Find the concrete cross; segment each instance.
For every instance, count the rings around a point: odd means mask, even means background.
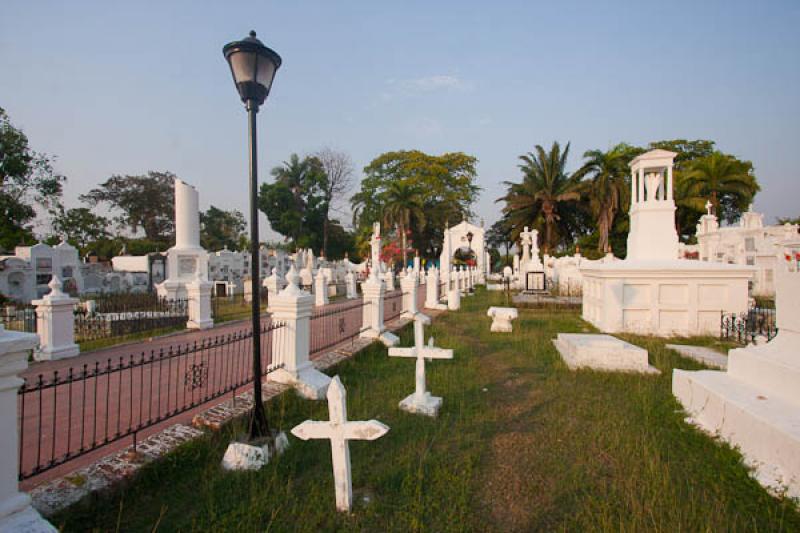
[[[338,511],[349,512],[352,508],[352,480],[349,447],[348,440],[375,440],[388,432],[390,428],[377,420],[361,421],[347,421],[346,391],[338,376],[333,377],[328,387],[327,396],[330,421],[316,421],[306,420],[291,430],[292,434],[303,440],[314,439],[330,439],[334,477],[336,507]]]
[[[712,209],[713,205],[710,201],[710,200],[706,202],[705,207],[707,210],[707,214],[710,215],[712,214]]]
[[[424,342],[424,325],[430,324],[430,317],[418,312],[414,319],[414,326],[415,346],[408,348],[390,348],[388,355],[394,357],[407,357],[416,359],[415,392],[403,400],[400,404],[401,409],[414,413],[420,413],[435,417],[441,405],[443,398],[432,396],[426,389],[425,359],[453,359],[453,350],[434,347],[432,336],[427,347]]]

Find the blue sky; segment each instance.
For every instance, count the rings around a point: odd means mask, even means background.
[[[112,175],[168,169],[201,189],[201,206],[247,209],[246,121],[220,48],[255,28],[260,38],[284,57],[269,100],[259,115],[261,180],[269,180],[268,170],[294,152],[307,153],[328,145],[350,153],[358,170],[383,151],[415,148],[431,153],[462,151],[477,156],[481,194],[476,204],[477,215],[489,224],[497,219],[503,180],[518,180],[517,157],[537,144],[572,141],[571,168],[577,168],[584,150],[609,147],[622,140],[636,144],[667,138],[710,138],[723,150],[752,161],[763,189],[755,203],[769,218],[800,215],[800,2],[493,2],[447,1],[71,2],[4,0],[0,16],[0,105],[28,135],[35,149],[58,155],[58,169],[68,176],[66,202],[77,206],[77,196]]]

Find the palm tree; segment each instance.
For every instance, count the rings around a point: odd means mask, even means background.
[[[583,182],[582,191],[588,199],[590,209],[596,220],[599,234],[597,250],[602,253],[606,252],[609,247],[609,234],[613,225],[615,216],[618,211],[624,209],[624,205],[628,200],[629,183],[627,179],[627,166],[628,154],[618,146],[608,151],[594,150],[586,151],[583,156],[586,160],[583,166],[573,175],[581,180],[585,176],[591,176],[588,181]]]
[[[318,158],[311,156],[307,156],[301,159],[298,155],[293,153],[287,161],[271,169],[271,174],[275,179],[275,183],[285,185],[291,193],[294,206],[294,222],[289,236],[296,242],[304,232],[311,228],[303,228],[303,221],[309,207],[307,201],[316,191],[324,177],[324,171]]]
[[[580,198],[580,177],[567,175],[565,168],[570,146],[569,142],[562,153],[559,142],[554,142],[548,154],[540,145],[536,145],[533,152],[518,157],[523,162],[518,166],[523,173],[522,183],[503,182],[508,187],[506,195],[499,199],[506,202],[503,212],[508,216],[512,239],[516,241],[525,224],[538,229],[543,236],[542,241],[546,251],[555,249],[569,231],[570,212]]]
[[[715,214],[720,219],[724,216],[730,223],[737,217],[739,212],[748,206],[760,188],[752,172],[752,164],[747,161],[742,161],[732,156],[716,151],[709,155],[689,162],[686,170],[676,179],[678,203],[702,214],[706,202],[710,201]]]
[[[388,227],[395,226],[400,234],[401,240],[404,269],[407,261],[407,247],[406,232],[411,227],[412,219],[415,223],[418,230],[424,229],[425,223],[425,218],[423,206],[424,201],[421,191],[406,181],[393,181],[388,187],[383,196],[383,222]]]

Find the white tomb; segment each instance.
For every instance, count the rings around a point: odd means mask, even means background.
[[[399,405],[401,409],[411,413],[435,417],[442,404],[442,398],[433,396],[426,390],[425,359],[453,359],[453,350],[434,347],[432,336],[427,347],[424,343],[424,325],[430,324],[430,318],[419,312],[414,318],[414,330],[415,346],[410,348],[394,347],[389,349],[388,355],[392,357],[407,357],[416,359],[415,376],[415,392],[401,401]]]
[[[176,177],[174,186],[175,192],[175,245],[167,251],[167,279],[156,287],[158,295],[172,300],[177,299],[186,299],[188,295],[186,285],[195,281],[198,277],[203,281],[208,281],[208,254],[200,245],[199,204],[199,194],[195,188]]]
[[[678,238],[675,226],[675,205],[672,195],[672,170],[675,153],[663,150],[653,150],[637,157],[631,162],[632,180],[628,257],[623,261],[587,263],[580,266],[583,279],[583,318],[606,333],[627,332],[668,336],[685,336],[715,334],[719,329],[719,313],[742,313],[748,309],[748,284],[755,270],[745,265],[728,265],[678,259]]]
[[[658,369],[648,364],[648,352],[641,348],[611,336],[603,334],[575,334],[559,333],[553,343],[570,369],[589,368],[598,370],[649,373],[661,373]]]
[[[493,319],[490,328],[490,332],[512,332],[512,321],[518,317],[518,310],[515,308],[491,306],[487,311],[487,316]]]
[[[753,468],[756,479],[766,487],[794,498],[800,498],[800,356],[800,261],[797,254],[800,249],[800,240],[790,244],[793,251],[780,259],[776,274],[776,317],[778,333],[770,342],[729,351],[727,371],[689,371],[677,369],[673,370],[672,391],[690,416],[687,420],[707,432],[739,448],[747,464]]]
[[[352,477],[349,446],[349,440],[375,440],[388,432],[390,428],[377,420],[361,421],[351,421],[347,420],[346,391],[338,375],[333,377],[327,391],[327,396],[329,415],[329,421],[318,421],[306,420],[291,430],[292,434],[303,440],[314,439],[330,439],[335,491],[336,507],[338,511],[349,512],[352,508]]]

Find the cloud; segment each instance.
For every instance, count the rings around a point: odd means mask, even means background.
[[[456,75],[442,74],[434,75],[416,78],[404,79],[390,79],[386,80],[384,89],[378,95],[378,100],[383,103],[441,93],[463,92],[471,89],[471,85]]]

